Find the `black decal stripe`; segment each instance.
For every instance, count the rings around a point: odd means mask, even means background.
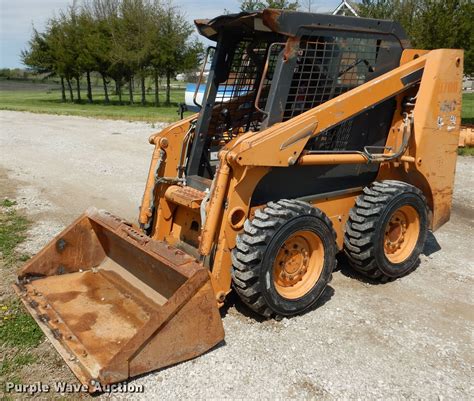
[[[401,78],[401,81],[404,86],[408,86],[413,84],[420,80],[421,80],[423,74],[424,68],[422,68],[420,69],[415,71]]]

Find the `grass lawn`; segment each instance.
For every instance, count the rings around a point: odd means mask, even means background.
[[[31,352],[43,340],[43,335],[34,321],[26,312],[9,287],[11,283],[12,272],[21,259],[26,259],[26,255],[18,255],[15,250],[16,246],[24,241],[29,222],[13,208],[17,203],[4,198],[0,204],[0,264],[2,268],[0,272],[5,282],[1,292],[0,301],[0,347],[2,351],[2,357],[0,361],[0,376],[3,381],[10,381],[17,382],[21,380],[21,369],[37,361],[37,356]]]
[[[184,102],[184,84],[174,82],[171,94],[172,105],[156,107],[153,105],[154,97],[153,93],[147,94],[147,105],[143,106],[139,103],[141,98],[138,92],[134,93],[134,99],[136,103],[132,105],[126,104],[128,100],[128,92],[124,90],[123,98],[124,104],[119,106],[117,95],[110,95],[111,104],[107,105],[103,103],[104,97],[100,88],[95,89],[93,94],[94,104],[86,104],[86,90],[82,91],[82,104],[68,102],[64,103],[60,101],[60,92],[57,85],[8,81],[2,81],[0,85],[0,110],[11,110],[64,115],[72,115],[101,118],[128,120],[132,121],[165,122],[173,122],[179,119],[177,111],[179,103]],[[474,93],[463,94],[462,120],[463,124],[474,124]],[[162,89],[160,95],[163,102],[165,93]],[[185,113],[186,116],[192,113]]]
[[[15,272],[30,256],[17,251],[17,247],[26,239],[26,233],[31,224],[16,206],[16,202],[3,197],[2,188],[0,187],[0,236],[0,274],[3,278],[0,282],[0,400],[21,399],[17,394],[7,391],[6,384],[30,384],[41,380],[49,383],[55,380],[62,380],[75,383],[74,377],[48,342],[44,341],[44,335],[34,320],[25,309],[11,287],[15,279]],[[76,395],[72,395],[71,399],[77,399]]]
[[[458,148],[458,154],[461,156],[474,156],[474,147],[466,147],[462,148]]]
[[[144,107],[140,103],[141,97],[139,93],[134,93],[135,104],[131,105],[127,104],[128,98],[128,91],[123,94],[123,105],[119,105],[118,97],[114,95],[109,96],[111,101],[110,105],[105,105],[103,93],[98,90],[93,93],[94,103],[90,104],[86,102],[86,91],[82,91],[82,103],[76,103],[68,102],[64,103],[60,101],[61,96],[59,89],[43,88],[38,84],[38,88],[30,88],[23,85],[18,85],[18,89],[13,89],[11,84],[7,89],[0,89],[0,110],[6,110],[25,111],[37,113],[68,115],[136,121],[159,122],[176,122],[180,117],[177,112],[179,103],[184,102],[184,88],[173,88],[171,92],[171,105],[157,107],[153,106],[154,98],[153,92],[147,95],[148,104]],[[160,100],[164,101],[165,94],[162,90]]]
[[[465,124],[474,124],[474,93],[465,93],[463,94],[462,103],[462,122]]]

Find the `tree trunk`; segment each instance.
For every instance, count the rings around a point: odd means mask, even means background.
[[[166,105],[170,105],[170,99],[171,83],[170,85],[171,77],[171,71],[169,70],[167,70],[166,77]]]
[[[77,100],[79,104],[81,101],[81,96],[80,81],[80,77],[78,76],[76,77],[77,87]]]
[[[155,70],[154,75],[155,93],[155,106],[158,107],[159,107],[160,103],[159,96],[159,79],[158,72],[159,71]]]
[[[105,104],[109,104],[110,102],[108,94],[107,82],[104,75],[101,74],[102,76],[104,92],[104,102]]]
[[[66,78],[66,79],[68,86],[70,97],[70,101],[73,102],[74,100],[74,98],[72,86],[70,78]]]
[[[66,102],[66,96],[65,87],[64,78],[65,77],[61,76],[61,96],[62,102]]]
[[[132,76],[129,80],[129,98],[130,104],[134,104],[133,91],[133,78]]]
[[[119,99],[119,104],[122,105],[122,91],[121,82],[118,80],[116,80],[116,94],[118,95]]]
[[[93,101],[92,95],[91,80],[90,75],[90,71],[87,71],[86,75],[87,79],[87,93],[88,103],[92,103]]]
[[[145,82],[145,78],[144,73],[141,77],[141,103],[142,105],[146,105],[146,91]]]

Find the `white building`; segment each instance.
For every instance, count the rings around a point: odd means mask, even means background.
[[[357,10],[358,9],[357,4],[351,1],[347,0],[343,0],[332,13],[333,15],[350,16],[354,16],[358,17],[359,16]]]

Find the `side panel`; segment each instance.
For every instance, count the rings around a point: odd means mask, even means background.
[[[363,187],[370,184],[374,180],[377,175],[377,164],[372,165],[362,164],[348,164],[344,165],[299,166],[281,168],[273,168],[258,184],[252,198],[252,206],[260,205],[281,199],[293,199],[311,195],[315,195],[357,187]]]
[[[378,163],[371,164],[334,165],[318,166],[301,166],[279,167],[273,168],[258,184],[252,198],[252,205],[257,205],[284,198],[296,198],[309,195],[314,195],[351,188],[368,186],[376,178],[379,167]],[[362,151],[365,146],[384,146],[386,142],[394,112],[396,108],[396,103],[394,99],[390,99],[369,109],[333,128],[321,133],[309,141],[305,149],[310,150],[335,151]]]
[[[415,158],[416,163],[383,164],[381,168],[377,179],[397,179],[408,182],[422,189],[428,201],[432,214],[431,229],[436,230],[449,220],[451,207],[460,128],[461,112],[461,93],[463,69],[463,50],[431,50],[425,66],[414,110],[414,133],[407,154]],[[396,143],[397,132],[393,131],[389,137],[388,144]]]
[[[362,192],[360,191],[346,195],[320,199],[310,202],[313,206],[318,208],[324,212],[332,222],[336,235],[336,241],[338,249],[342,250],[343,246],[344,228],[348,218],[350,210],[354,205],[357,197]]]

